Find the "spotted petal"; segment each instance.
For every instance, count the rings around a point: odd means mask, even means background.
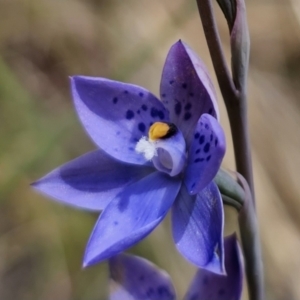
[[[180,179],[171,178],[167,175],[160,172],[155,172],[126,188],[108,205],[100,217],[93,231],[88,243],[84,259],[84,265],[87,266],[104,260],[123,251],[138,242],[152,231],[162,220],[173,203],[178,193],[181,183]]]
[[[160,88],[161,99],[170,112],[170,120],[177,125],[183,133],[188,143],[191,140],[194,128],[201,114],[206,113],[218,118],[219,114],[216,98],[216,94],[206,68],[204,64],[188,46],[179,40],[171,48],[168,54],[165,65],[163,70]]]
[[[66,204],[86,209],[99,211],[104,209],[110,201],[124,189],[128,185],[144,177],[153,172],[153,168],[135,165],[129,165],[116,160],[108,155],[103,150],[98,150],[86,154],[73,160],[54,170],[36,182],[32,184],[36,189]]]
[[[202,300],[206,299],[221,300],[241,300],[243,277],[243,262],[241,250],[237,242],[235,234],[227,237],[224,242],[225,254],[225,266],[227,275],[225,276],[212,273],[206,270],[199,270],[196,274],[187,294],[184,299],[187,300]]]
[[[148,91],[140,87],[133,85],[100,78],[77,76],[71,79],[73,97],[78,114],[86,130],[97,145],[106,152],[117,159],[126,162],[136,164],[144,164],[146,161],[145,157],[135,151],[135,147],[140,138],[148,133],[148,130],[152,123],[159,121],[168,121],[168,113],[158,99]]]
[[[222,128],[217,120],[208,114],[203,114],[197,124],[196,130],[195,130],[191,146],[189,150],[188,162],[185,174],[185,183],[189,193],[194,194],[199,192],[210,182],[211,182],[217,173],[221,165],[222,160],[224,156],[226,147],[225,136]]]
[[[212,272],[220,274],[224,273],[223,238],[223,210],[221,197],[217,186],[212,182],[197,195],[189,195],[184,184],[182,187],[174,203],[172,210],[172,219],[173,235],[174,241],[178,249],[185,258],[200,268],[204,268]]]
[[[158,269],[155,265],[145,259],[136,256],[123,254],[114,257],[109,260],[110,282],[110,300],[175,300],[175,289],[168,274],[162,270]]]

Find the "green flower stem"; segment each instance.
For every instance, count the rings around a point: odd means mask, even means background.
[[[227,198],[234,199],[234,201],[239,203],[240,206],[243,206],[244,201],[245,197],[245,193],[243,189],[242,188],[232,176],[227,172],[222,169],[221,168],[214,179],[215,183],[217,184],[221,194],[225,196]]]
[[[241,211],[241,210],[243,206],[239,201],[237,201],[234,199],[230,197],[223,194],[221,194],[224,206],[225,205],[226,205],[234,207],[238,212]]]
[[[236,88],[233,80],[231,77],[222,48],[221,42],[214,15],[211,0],[197,0],[198,8],[208,46],[219,85],[227,109],[232,133],[237,171],[244,176],[249,184],[254,200],[254,189],[252,167],[250,144],[248,129],[247,112],[247,102],[245,90],[245,86],[238,90]],[[246,72],[247,67],[243,68]]]
[[[248,286],[249,299],[258,300],[264,300],[264,288],[263,284],[264,280],[263,275],[263,264],[261,254],[261,246],[259,236],[259,232],[257,216],[251,194],[251,192],[246,180],[238,173],[238,179],[244,190],[245,194],[245,199],[244,204],[242,208],[239,213],[239,218],[238,218],[241,237],[244,254],[246,265],[246,271]]]

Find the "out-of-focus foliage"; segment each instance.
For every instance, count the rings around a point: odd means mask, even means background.
[[[195,2],[180,0],[126,1],[110,0],[0,0],[0,299],[37,300],[105,299],[107,290],[107,269],[105,264],[85,270],[81,269],[82,254],[96,215],[64,207],[37,194],[29,187],[29,183],[59,165],[89,150],[95,148],[82,129],[74,111],[69,93],[68,76],[75,74],[107,77],[141,85],[157,93],[164,60],[169,47],[180,37],[196,50],[212,69]],[[300,273],[299,240],[300,220],[299,150],[300,100],[300,6],[298,1],[257,1],[248,1],[248,16],[252,45],[249,86],[249,102],[250,124],[253,147],[257,200],[265,262],[267,294],[270,299],[300,299],[300,287],[298,283]],[[153,260],[171,274],[181,296],[193,275],[193,268],[181,258],[173,247],[168,220],[145,241],[133,249],[135,253]],[[221,12],[216,6],[220,29],[228,53],[228,30]],[[235,211],[227,209],[227,234],[236,227]],[[233,167],[232,149],[230,145],[224,166]],[[223,105],[222,121],[229,135],[228,124]]]

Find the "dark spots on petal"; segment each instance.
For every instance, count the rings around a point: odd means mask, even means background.
[[[216,136],[215,143],[215,148],[218,144],[218,138]]]
[[[160,95],[162,96],[160,97],[165,98],[166,96],[166,94],[164,93]]]
[[[170,84],[172,85],[174,82],[174,80],[170,80],[169,83]]]
[[[144,95],[144,93],[140,92],[139,95],[141,97],[145,96]]]
[[[209,155],[208,157],[207,155],[206,161],[209,161],[211,159],[211,155]]]
[[[133,147],[129,147],[128,150],[133,151],[135,149]]]
[[[114,221],[114,225],[116,226],[120,223],[118,221]]]
[[[187,84],[185,83],[183,83],[182,86],[183,89],[186,89],[187,88]]]
[[[206,129],[209,129],[209,125],[207,124],[204,125]]]
[[[151,110],[150,114],[152,115],[150,116],[154,118],[158,116],[158,110],[156,108],[152,107]]]
[[[205,161],[204,160],[204,158],[196,158],[194,161],[196,163]]]
[[[173,298],[173,294],[172,294],[167,286],[159,286],[157,289],[157,291],[158,295],[162,297],[166,297],[171,299]]]
[[[213,139],[213,134],[211,133],[210,137],[210,141],[214,140]]]
[[[118,131],[117,130],[116,135],[120,135],[120,131]]]
[[[196,183],[194,182],[191,186],[192,189],[195,187]]]
[[[201,148],[200,148],[196,150],[195,153],[198,154],[201,152]]]
[[[190,110],[192,106],[191,103],[187,103],[184,108],[186,110]]]
[[[186,120],[186,121],[190,119],[192,115],[191,114],[190,112],[186,112],[184,116],[184,120]]]
[[[211,107],[208,112],[208,114],[212,115],[213,111],[213,109]]]
[[[144,104],[141,106],[142,110],[147,111],[148,108],[147,105]]]
[[[124,94],[128,94],[129,93],[128,90],[124,90]]]
[[[132,139],[135,141],[133,142],[138,142],[140,140],[137,138]]]
[[[145,132],[146,128],[145,124],[142,122],[138,124],[138,128],[143,134]]]
[[[175,105],[175,113],[176,115],[180,115],[182,108],[180,101],[179,103],[178,101]]]
[[[161,119],[159,120],[163,120],[165,116],[163,111],[159,110],[158,112],[157,110],[158,117]]]
[[[197,139],[198,139],[200,135],[197,131],[197,133],[195,133],[194,138]]]
[[[199,139],[199,144],[203,144],[205,141],[205,135],[201,135]]]
[[[116,97],[113,98],[113,102],[115,105],[118,101],[118,98]]]
[[[191,92],[190,94],[189,92],[189,96],[193,97],[194,95],[195,94]]]
[[[221,288],[218,290],[218,295],[220,296],[224,296],[225,294],[225,289]]]
[[[124,212],[128,206],[129,202],[129,198],[122,198],[122,200],[118,202],[117,206],[119,211],[122,212]]]
[[[203,149],[205,153],[208,153],[210,149],[210,143],[206,143]]]
[[[127,110],[126,115],[126,119],[130,120],[134,118],[134,112],[131,110]]]

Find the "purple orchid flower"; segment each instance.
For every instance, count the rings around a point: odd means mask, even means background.
[[[225,137],[218,120],[218,110],[214,88],[204,65],[188,46],[180,41],[171,47],[164,68],[160,87],[162,102],[142,87],[101,78],[77,76],[71,78],[72,92],[77,112],[87,132],[100,149],[86,154],[56,169],[33,184],[36,189],[65,203],[82,208],[102,212],[94,228],[87,246],[83,265],[87,266],[107,259],[125,250],[147,236],[164,218],[172,206],[173,237],[178,250],[190,261],[198,266],[217,273],[224,273],[223,244],[223,209],[220,193],[213,180],[219,168],[225,152]]]
[[[176,300],[176,292],[169,275],[145,259],[136,256],[124,254],[120,254],[109,259],[110,283],[110,300]],[[225,264],[227,275],[221,275],[210,272],[206,270],[198,270],[184,298],[186,300],[240,300],[242,294],[243,272],[243,260],[242,253],[237,241],[235,234],[225,238],[224,246],[225,250]]]

